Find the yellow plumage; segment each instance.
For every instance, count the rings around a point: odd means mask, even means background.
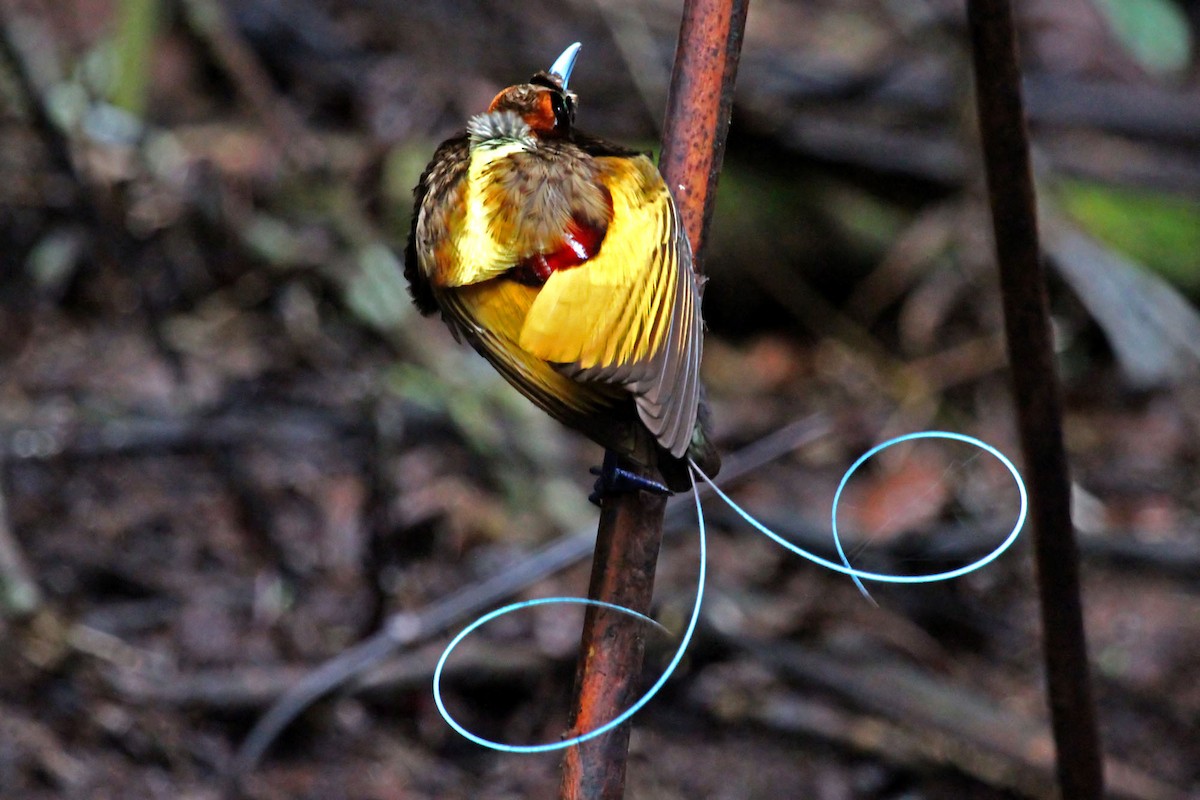
[[[644,159],[605,159],[600,178],[613,197],[613,218],[600,251],[584,267],[558,271],[550,276],[537,296],[521,331],[520,346],[549,362],[578,364],[582,368],[603,367],[645,360],[661,350],[670,324],[663,311],[669,312],[679,270],[677,249],[670,238],[674,211],[665,185]]]
[[[459,288],[445,295],[445,310],[454,321],[453,329],[463,333],[498,370],[505,377],[544,410],[559,418],[583,418],[606,411],[619,403],[623,395],[618,389],[601,384],[589,385],[568,378],[540,357],[520,347],[518,343],[527,314],[537,295],[537,288],[502,279],[493,279]]]
[[[505,199],[495,186],[494,173],[503,169],[506,158],[522,150],[521,144],[507,143],[498,147],[480,148],[478,154],[471,160],[466,177],[467,204],[460,223],[451,226],[448,243],[454,254],[438,269],[438,283],[447,287],[469,285],[497,276],[511,268],[520,259],[519,246],[509,226],[503,225],[503,217],[496,212]]]
[[[516,388],[553,416],[613,450],[648,464],[660,463],[659,448],[677,463],[690,453],[701,457],[715,471],[717,460],[698,425],[701,344],[700,289],[671,194],[652,162],[644,155],[573,133],[550,86],[520,85],[501,92],[489,113],[473,118],[466,133],[441,145],[420,183],[406,270],[418,305],[427,312],[439,309],[456,336],[469,342]]]

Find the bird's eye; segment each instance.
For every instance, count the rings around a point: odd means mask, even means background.
[[[565,134],[573,126],[575,108],[572,98],[559,92],[551,92],[551,105],[555,120],[555,130]]]

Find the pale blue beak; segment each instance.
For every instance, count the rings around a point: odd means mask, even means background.
[[[569,46],[555,61],[549,70],[550,74],[561,78],[563,91],[567,89],[568,81],[573,69],[581,47],[581,43],[577,42]]]

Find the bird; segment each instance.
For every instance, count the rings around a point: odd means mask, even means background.
[[[699,374],[703,343],[702,280],[693,270],[692,251],[670,190],[647,154],[583,133],[574,126],[578,96],[567,88],[581,45],[575,42],[546,70],[499,92],[486,109],[438,147],[414,190],[414,211],[403,266],[414,304],[425,316],[439,313],[457,340],[468,343],[520,392],[554,418],[607,449],[593,501],[617,492],[642,489],[662,494],[690,489],[689,459],[711,476],[719,470],[720,457],[708,434],[709,417]],[[651,471],[647,475],[621,468],[619,456]]]

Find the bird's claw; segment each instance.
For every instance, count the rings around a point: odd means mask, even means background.
[[[606,454],[603,466],[590,468],[590,473],[598,476],[592,492],[589,496],[589,501],[598,506],[602,506],[603,500],[608,496],[638,491],[644,491],[661,496],[668,496],[672,494],[671,490],[664,484],[618,466],[615,459]]]

